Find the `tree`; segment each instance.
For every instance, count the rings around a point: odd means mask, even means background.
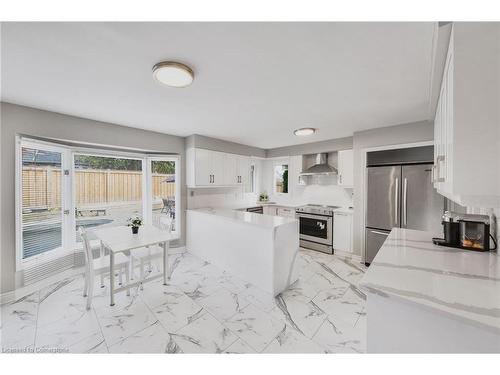
[[[119,158],[107,157],[84,155],[75,155],[75,167],[78,169],[96,169],[107,170],[105,169],[114,170],[142,171],[142,165],[141,160],[133,159]]]
[[[282,179],[283,177],[283,193],[288,193],[288,169],[285,169],[283,172]]]
[[[153,161],[152,164],[152,171],[153,173],[164,174],[175,174],[175,162],[171,161]]]

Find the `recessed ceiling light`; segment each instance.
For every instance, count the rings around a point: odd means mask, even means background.
[[[192,70],[187,66],[181,63],[169,61],[165,61],[157,64],[153,67],[153,75],[156,80],[166,85],[171,87],[175,87],[179,88],[189,86],[193,82],[194,78],[194,74]]]
[[[316,131],[316,129],[312,128],[302,128],[294,131],[294,134],[297,136],[306,136],[314,134]]]

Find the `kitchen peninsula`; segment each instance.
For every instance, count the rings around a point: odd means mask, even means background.
[[[187,246],[189,252],[254,285],[273,296],[277,295],[288,288],[297,278],[294,269],[295,261],[298,255],[299,245],[299,238],[298,221],[292,218],[266,215],[222,208],[187,209]]]
[[[464,352],[471,353],[500,352],[500,258],[496,252],[478,252],[434,245],[432,241],[433,233],[399,228],[393,228],[359,285],[367,292],[367,351],[374,353],[455,353]]]

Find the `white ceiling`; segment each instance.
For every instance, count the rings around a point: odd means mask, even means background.
[[[4,23],[2,30],[2,101],[24,105],[92,119],[183,136],[201,134],[263,148],[269,148],[349,136],[355,131],[427,119],[429,111],[432,45],[435,23]],[[195,80],[192,86],[182,89],[165,87],[154,81],[151,72],[152,65],[162,60],[176,60],[187,64],[195,71]],[[314,127],[320,129],[315,136],[302,138],[293,137],[293,130],[302,127]]]

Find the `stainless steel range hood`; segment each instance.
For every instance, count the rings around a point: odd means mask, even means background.
[[[301,176],[324,175],[337,175],[338,173],[337,169],[328,164],[328,153],[317,153],[319,154],[307,155],[303,155],[303,165],[311,165],[304,169],[300,174]]]

